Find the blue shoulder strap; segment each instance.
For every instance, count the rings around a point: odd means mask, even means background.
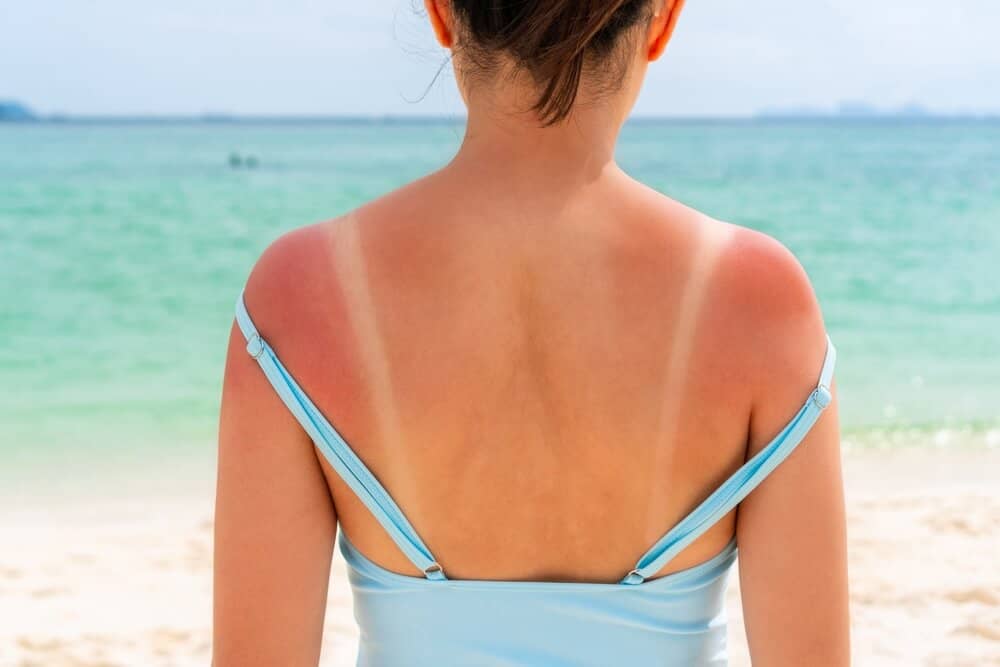
[[[767,477],[800,443],[832,399],[830,389],[836,358],[836,349],[827,334],[827,350],[818,384],[800,409],[775,438],[731,476],[713,493],[649,549],[636,566],[620,583],[635,585],[654,575],[684,549],[730,511]]]
[[[241,289],[236,306],[236,321],[247,342],[246,350],[258,363],[274,389],[334,469],[356,494],[412,563],[423,572],[428,579],[437,580],[446,579],[443,571],[392,498],[337,431],[316,407],[283,365],[267,342],[261,337],[248,314],[244,300],[244,291]]]

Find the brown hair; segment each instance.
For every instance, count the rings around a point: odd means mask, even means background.
[[[622,34],[646,18],[650,0],[451,0],[454,12],[468,38],[460,40],[463,53],[469,55],[478,66],[490,70],[495,64],[492,54],[503,52],[512,56],[517,66],[529,72],[541,91],[532,109],[537,112],[545,126],[558,122],[568,116],[576,99],[587,58],[606,60],[614,51]]]

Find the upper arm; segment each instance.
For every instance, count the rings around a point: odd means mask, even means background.
[[[836,380],[830,386],[833,398],[795,450],[741,503],[737,516],[740,579],[745,623],[754,666],[845,665],[850,662],[846,532]],[[750,333],[755,382],[748,455],[753,455],[775,437],[801,407],[818,382],[826,351],[826,329],[814,290],[801,264],[782,244],[761,234],[748,242],[743,258],[745,271],[753,271],[747,296],[755,311]]]
[[[256,361],[248,353],[243,335],[235,324],[231,327],[223,383],[218,442],[218,470],[215,521],[213,662],[218,667],[233,665],[314,665],[318,664],[336,522],[334,507],[312,442],[272,388]],[[287,235],[270,246],[252,270],[244,297],[252,318],[265,339],[280,321],[273,317],[274,288],[281,283],[295,241]]]

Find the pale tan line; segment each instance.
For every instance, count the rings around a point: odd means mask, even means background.
[[[651,540],[659,539],[671,526],[663,526],[649,520],[649,512],[656,507],[660,507],[670,491],[670,486],[666,481],[676,452],[680,412],[686,400],[684,389],[689,377],[688,369],[702,308],[705,302],[708,283],[727,239],[731,234],[726,228],[706,218],[699,226],[698,239],[690,273],[682,293],[676,327],[671,337],[672,342],[665,366],[666,372],[663,384],[664,408],[659,420],[659,426],[656,430],[650,469],[655,476],[662,476],[663,483],[653,483],[650,502],[647,506],[647,533]]]
[[[389,359],[384,344],[384,336],[378,321],[375,303],[371,293],[368,269],[363,250],[359,221],[351,214],[337,223],[339,227],[333,250],[333,262],[339,285],[345,299],[347,318],[357,341],[357,350],[360,357],[359,366],[365,374],[366,387],[370,393],[375,433],[366,434],[366,439],[378,443],[378,448],[391,453],[389,460],[393,465],[406,462],[397,458],[406,455],[403,431],[401,427]]]

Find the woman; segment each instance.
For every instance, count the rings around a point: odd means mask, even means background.
[[[447,166],[337,219],[296,229],[275,240],[257,261],[240,296],[229,346],[221,411],[215,569],[215,665],[316,665],[320,650],[330,564],[338,523],[361,632],[358,665],[726,665],[724,591],[738,543],[742,600],[751,656],[756,665],[842,665],[850,662],[845,533],[833,349],[811,283],[799,262],[781,243],[761,233],[707,217],[632,180],[614,162],[615,141],[651,62],[664,53],[684,0],[426,0],[427,11],[439,44],[449,50],[469,115],[463,144]]]

